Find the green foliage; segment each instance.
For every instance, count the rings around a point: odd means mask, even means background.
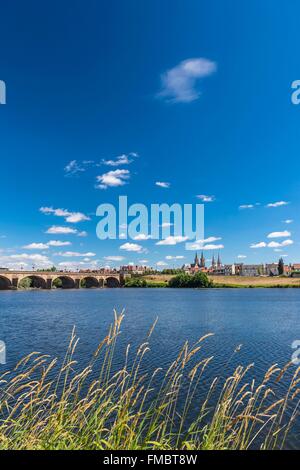
[[[212,287],[213,283],[208,277],[205,273],[200,272],[193,275],[191,275],[187,273],[182,273],[170,279],[169,283],[169,287],[174,288],[203,288]]]
[[[38,272],[56,272],[57,270],[58,269],[54,266],[47,268],[39,269],[35,270]]]
[[[57,278],[53,280],[52,285],[55,288],[62,288],[62,280],[63,279]]]
[[[284,273],[284,261],[282,257],[279,259],[278,266],[278,271],[279,275],[283,275]]]
[[[161,271],[161,274],[166,275],[174,275],[178,274],[183,273],[183,270],[179,268],[177,269],[166,268]]]
[[[147,287],[152,288],[163,288],[168,287],[168,281],[163,281],[147,280]]]
[[[28,277],[27,277],[23,279],[19,282],[19,288],[24,289],[29,289],[33,287],[33,282],[32,278]]]
[[[124,287],[133,288],[131,287],[136,287],[140,288],[147,287],[147,282],[145,279],[138,277],[131,277],[133,278],[128,278],[125,280],[125,284]]]

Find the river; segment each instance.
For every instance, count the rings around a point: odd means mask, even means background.
[[[205,290],[177,289],[83,289],[79,290],[24,291],[0,291],[0,339],[6,343],[7,365],[0,365],[0,370],[11,369],[21,357],[33,351],[39,351],[62,359],[74,324],[80,340],[77,351],[77,358],[85,364],[101,339],[103,339],[112,320],[114,307],[118,312],[126,310],[116,358],[116,366],[122,364],[124,347],[129,343],[134,347],[142,342],[148,330],[158,316],[158,322],[151,340],[151,352],[145,357],[145,368],[167,367],[174,358],[185,340],[192,343],[205,334],[211,332],[215,335],[208,339],[203,353],[206,357],[214,355],[214,359],[207,372],[207,376],[210,380],[218,374],[230,372],[238,364],[255,363],[253,374],[257,379],[261,378],[270,365],[276,363],[283,365],[290,361],[293,352],[291,345],[294,340],[300,339],[300,289],[209,289]],[[233,355],[235,348],[242,343],[240,351]],[[288,446],[292,446],[295,433]]]

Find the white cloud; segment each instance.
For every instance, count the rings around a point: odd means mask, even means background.
[[[139,244],[131,243],[128,242],[120,246],[120,249],[123,250],[128,251],[141,253],[143,251],[143,247]]]
[[[243,204],[245,205],[241,205],[240,204],[239,209],[249,209],[254,208],[254,204]]]
[[[167,266],[169,265],[165,262],[163,261],[159,261],[155,264],[160,267]]]
[[[54,240],[50,240],[47,244],[48,246],[59,247],[71,245],[71,242],[67,241]]]
[[[248,258],[246,257],[248,256],[244,255],[241,254],[236,257],[239,259],[243,259]]]
[[[157,186],[167,189],[169,189],[171,185],[169,182],[162,182],[158,181],[154,184]]]
[[[290,237],[291,235],[291,233],[289,231],[285,230],[286,231],[278,232],[273,232],[268,234],[267,237],[268,238],[275,238]]]
[[[192,58],[183,61],[173,68],[166,71],[161,77],[162,86],[158,96],[170,102],[177,102],[188,103],[198,99],[201,93],[196,87],[197,81],[200,79],[208,76],[215,72],[217,67],[215,63],[205,58]]]
[[[43,268],[52,266],[53,264],[47,256],[39,254],[32,254],[22,253],[20,254],[16,254],[1,256],[0,259],[0,264],[6,266],[10,269],[18,269],[22,267],[26,267],[31,268],[33,263],[36,268]]]
[[[71,223],[76,223],[84,221],[90,220],[90,217],[89,217],[84,214],[80,212],[71,212],[65,209],[55,209],[51,207],[42,207],[41,206],[40,211],[45,214],[52,214],[59,217],[64,217],[66,222]]]
[[[225,248],[223,244],[207,244],[202,247],[203,250],[217,250]]]
[[[287,239],[289,240],[285,240],[282,242],[273,242],[275,241],[269,242],[267,246],[270,248],[276,248],[289,246],[293,244],[294,243],[293,240]]]
[[[41,250],[47,249],[49,248],[48,244],[40,243],[33,243],[23,246],[24,249],[27,249],[32,250],[30,249]]]
[[[73,212],[75,213],[71,213],[65,218],[66,222],[71,223],[76,223],[88,220],[91,218],[82,213],[78,212]]]
[[[282,242],[277,242],[273,241],[268,243],[268,244],[264,242],[260,242],[255,244],[250,245],[250,248],[266,248],[264,247],[272,248],[285,247],[293,244],[294,243],[293,240],[287,239],[289,240],[285,240]]]
[[[60,252],[56,254],[56,256],[69,257],[92,257],[96,256],[96,254],[92,252],[83,253],[68,251],[64,252]]]
[[[138,263],[142,264],[146,264],[150,261],[146,259],[142,259],[138,261],[140,262]]]
[[[78,232],[77,236],[80,237],[87,237],[88,235],[89,234],[85,231],[80,231],[82,232]]]
[[[105,256],[104,259],[108,261],[114,261],[118,262],[119,260],[119,262],[124,260],[125,258],[122,256]]]
[[[195,242],[201,244],[210,243],[221,240],[223,238],[219,237],[215,237],[213,236],[202,240],[198,240]]]
[[[165,258],[168,260],[175,260],[184,259],[185,257],[180,255],[176,256],[167,255]]]
[[[161,224],[162,229],[163,228],[167,228],[170,227],[174,225],[173,223],[165,222]]]
[[[287,219],[283,221],[284,223],[289,224],[293,223],[293,219]]]
[[[205,239],[196,240],[195,242],[187,243],[186,245],[186,249],[189,250],[202,250],[216,249],[220,249],[224,248],[224,245],[210,245],[213,243],[222,239],[221,237],[216,237],[212,236]],[[214,246],[216,248],[210,248],[210,246]]]
[[[284,206],[289,204],[289,202],[283,201],[277,201],[279,202],[269,203],[268,203],[266,207],[270,207],[269,208],[273,207],[277,207]]]
[[[83,267],[87,268],[88,267],[96,267],[96,263],[95,265],[94,262],[88,263],[85,261],[66,261],[62,262],[59,262],[58,265],[66,269],[71,268],[76,268],[80,266]]]
[[[204,202],[211,202],[215,201],[215,196],[211,195],[212,196],[206,195],[197,195],[197,198],[203,201]]]
[[[260,242],[258,243],[252,244],[251,243],[250,248],[263,248],[267,246],[268,245],[264,242]]]
[[[111,171],[110,171],[101,175],[97,176],[98,185],[96,185],[96,188],[101,189],[106,189],[109,187],[116,187],[125,185],[127,180],[130,178],[130,174],[129,170],[119,169]]]
[[[51,234],[76,234],[77,232],[77,230],[73,228],[64,226],[51,226],[46,232],[46,233]]]
[[[85,169],[76,161],[78,160],[72,160],[66,165],[64,169],[66,176],[71,176],[85,171]]]
[[[198,250],[200,249],[205,251],[206,250],[217,250],[225,248],[223,244],[217,244],[209,243],[205,245],[203,245],[203,243],[194,242],[196,243],[187,243],[185,247],[187,251],[188,250]]]
[[[175,245],[178,243],[180,243],[185,241],[189,238],[185,236],[168,236],[167,238],[156,243],[156,245]]]
[[[141,233],[134,237],[134,240],[138,240],[136,241],[140,240],[141,241],[151,239],[151,235],[148,235]]]
[[[118,156],[114,159],[108,160],[102,159],[102,164],[113,167],[121,165],[128,165],[133,162],[132,158],[130,157],[137,157],[138,155],[137,153],[133,152],[132,152],[128,154],[123,154]]]

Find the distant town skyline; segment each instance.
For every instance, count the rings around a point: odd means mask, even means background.
[[[119,1],[117,10],[113,5],[93,1],[85,9],[54,4],[43,20],[32,2],[18,5],[18,18],[9,2],[1,6],[1,17],[0,40],[3,45],[0,75],[1,83],[5,83],[5,104],[0,106],[0,135],[1,173],[0,266],[16,269],[44,268],[54,265],[60,269],[92,269],[99,266],[148,265],[160,269],[178,267],[191,262],[195,251],[203,249],[207,259],[220,255],[224,264],[239,263],[255,264],[277,262],[281,256],[286,264],[300,262],[299,183],[299,139],[300,107],[291,103],[291,84],[300,77],[299,59],[294,38],[298,33],[298,3],[282,12],[280,0],[273,0],[272,9],[259,0],[229,3],[221,0],[217,6],[197,0],[190,0],[188,9],[185,3],[166,0],[164,9],[158,0],[154,0],[142,10],[137,0]],[[120,195],[127,195],[130,203],[205,204],[205,235],[200,244],[198,239],[186,251],[184,238],[173,235],[159,241],[142,232],[135,240],[99,240],[96,235],[96,208],[103,203],[116,204]]]

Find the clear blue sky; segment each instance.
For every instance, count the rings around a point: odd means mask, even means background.
[[[120,248],[125,241],[99,241],[96,236],[96,207],[103,202],[116,203],[119,195],[128,194],[129,202],[158,203],[197,203],[197,195],[214,196],[212,202],[205,202],[205,237],[220,239],[209,244],[224,247],[204,251],[208,259],[219,251],[225,263],[241,260],[248,263],[277,261],[282,254],[287,262],[300,261],[299,211],[300,207],[300,107],[291,104],[291,82],[300,78],[299,31],[300,4],[297,0],[217,0],[171,0],[49,1],[17,0],[1,4],[0,29],[0,79],[6,82],[8,103],[0,106],[1,204],[0,233],[0,265],[13,267],[50,264],[82,267],[86,266],[148,261],[150,265],[171,266],[191,261],[195,253],[186,250],[183,243],[157,246],[153,240],[137,241],[138,251],[128,251]],[[45,233],[53,227],[70,227],[76,234]],[[41,207],[66,210],[65,218],[57,212],[43,213]],[[61,246],[48,245],[50,241],[70,242]],[[106,189],[95,187],[102,182],[108,182]],[[155,182],[169,183],[169,188],[158,186]],[[280,232],[277,237],[267,238],[273,232]],[[109,173],[124,169],[130,173]],[[90,219],[73,222],[83,218],[82,213]],[[250,248],[260,242],[262,248]],[[254,205],[243,209],[240,205]]]

